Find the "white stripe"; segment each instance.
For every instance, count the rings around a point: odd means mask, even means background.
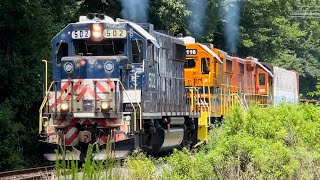
[[[211,55],[215,58],[221,63],[224,63],[222,61],[217,54],[216,54],[206,46],[201,44],[198,44]]]
[[[73,127],[70,129],[69,130],[66,134],[65,137],[66,135],[66,141],[68,141],[70,137],[78,131],[76,127]],[[78,136],[68,145],[74,146],[78,144],[79,140]]]

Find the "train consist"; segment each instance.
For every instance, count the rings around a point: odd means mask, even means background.
[[[53,81],[47,89],[43,102],[39,110],[39,120],[40,148],[42,153],[47,160],[54,161],[59,158],[81,160],[85,157],[89,144],[94,144],[94,159],[104,159],[108,156],[106,149],[110,144],[113,157],[125,157],[138,147],[147,153],[154,154],[186,146],[194,146],[208,140],[208,128],[211,123],[220,122],[233,106],[239,105],[245,110],[252,104],[262,106],[278,104],[282,101],[298,103],[298,74],[266,63],[260,63],[257,59],[250,57],[242,59],[237,57],[233,57],[209,44],[196,43],[192,37],[179,38],[170,36],[154,30],[153,25],[146,23],[138,24],[121,19],[114,20],[108,16],[95,14],[79,17],[79,22],[68,25],[55,36],[52,41],[52,73]]]

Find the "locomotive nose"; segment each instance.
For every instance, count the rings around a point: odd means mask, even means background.
[[[79,57],[66,57],[62,58],[61,72],[61,79],[92,79],[115,78],[119,78],[120,76],[119,72],[120,66],[122,66],[126,64],[128,59],[126,56],[109,56],[111,57],[105,56],[83,56]]]
[[[116,91],[117,82],[120,80],[120,68],[127,63],[128,58],[124,56],[78,56],[76,57],[66,57],[62,58],[61,67],[61,87],[63,87],[61,91],[61,96],[64,97],[64,102],[67,106],[65,114],[68,113],[78,117],[82,117],[81,113],[85,111],[84,115],[88,116],[88,113],[102,113],[101,117],[107,114],[115,114],[119,108],[119,91]],[[97,115],[90,115],[91,118]]]

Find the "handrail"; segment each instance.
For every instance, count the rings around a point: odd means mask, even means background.
[[[138,104],[139,110],[140,121],[139,123],[140,131],[142,128],[142,109],[140,103],[137,101],[136,103]],[[134,79],[135,83],[135,95],[137,92],[137,75],[138,71],[135,71],[134,77],[135,75]],[[143,67],[144,69],[144,65],[143,63]]]
[[[42,111],[47,101],[48,97],[49,91],[51,88],[54,82],[51,82],[50,86],[49,87],[46,91],[46,94],[40,107],[39,112],[39,135],[42,131],[42,123],[43,125],[42,118]]]
[[[246,111],[248,110],[248,106],[245,104],[244,103],[238,93],[237,96],[236,96],[239,102],[241,107]]]
[[[53,83],[54,85],[54,80],[50,85],[43,100],[39,109],[39,135],[42,131],[42,128],[43,124],[42,119],[42,115],[43,109],[47,101],[49,93],[49,91],[52,87]],[[134,130],[136,130],[136,109],[128,95],[123,85],[120,81],[116,79],[116,80],[113,81],[119,82],[119,83],[124,91],[127,97],[130,102],[131,106],[133,107],[134,113]]]
[[[42,60],[42,62],[45,62],[45,88],[46,92],[44,93],[48,93],[47,92],[48,88],[47,90],[48,86],[47,87],[48,83],[48,61],[46,60]]]
[[[194,88],[193,90],[194,86],[191,90],[191,99],[190,97],[191,101],[191,111],[194,112]]]
[[[119,82],[126,95],[129,100],[132,107],[133,107],[134,113],[134,132],[136,129],[136,109],[133,104],[126,91],[121,81],[117,79],[116,79],[113,81]]]

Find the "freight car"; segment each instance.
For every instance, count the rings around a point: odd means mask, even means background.
[[[279,104],[283,102],[290,103],[298,104],[299,102],[299,73],[295,71],[285,69],[280,67],[274,66],[272,64],[268,63],[264,63],[262,64],[266,67],[273,73],[274,77],[272,82],[271,83],[271,92],[272,104],[275,105]]]
[[[186,49],[183,40],[154,31],[152,24],[138,24],[120,19],[114,20],[108,16],[95,14],[80,17],[79,22],[68,25],[54,37],[51,44],[52,50],[52,74],[53,80],[47,92],[39,111],[40,115],[39,119],[40,149],[46,159],[52,161],[60,158],[81,160],[85,157],[89,144],[94,144],[99,151],[94,151],[94,159],[106,159],[106,146],[111,143],[114,157],[125,157],[138,147],[148,153],[153,154],[189,145],[195,145],[198,141],[197,135],[199,112],[191,111],[189,101],[184,97],[189,96],[184,87],[184,69]],[[65,155],[63,151],[71,151]],[[58,156],[54,151],[59,150]]]

